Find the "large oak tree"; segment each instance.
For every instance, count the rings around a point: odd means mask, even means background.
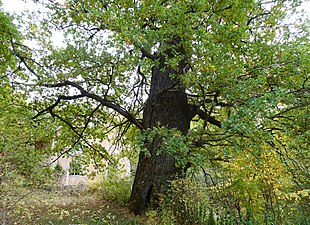
[[[69,0],[62,3],[55,1],[42,1],[46,13],[33,14],[29,22],[25,17],[23,23],[30,25],[25,28],[25,39],[35,41],[36,45],[31,49],[12,39],[12,48],[19,60],[19,65],[12,78],[22,74],[15,82],[22,85],[24,91],[32,93],[31,98],[38,112],[34,119],[43,119],[50,115],[71,129],[63,130],[64,138],[59,140],[74,145],[81,141],[94,157],[109,158],[107,151],[99,146],[92,146],[89,140],[96,138],[105,139],[106,129],[118,128],[124,134],[133,125],[141,134],[139,159],[130,201],[130,208],[137,214],[143,213],[149,205],[156,207],[161,196],[168,187],[170,181],[185,174],[188,169],[198,165],[201,154],[215,160],[224,161],[234,156],[232,149],[255,148],[262,142],[273,145],[283,155],[280,149],[287,149],[287,143],[281,137],[299,138],[298,148],[307,149],[308,142],[304,142],[307,138],[308,131],[306,114],[309,109],[309,43],[307,27],[295,17],[293,25],[288,17],[294,13],[300,1],[228,0],[199,0],[195,1],[177,0],[117,0],[113,1],[97,0]],[[56,44],[50,39],[56,30],[65,36],[62,45]],[[297,112],[300,117],[292,115]],[[70,137],[69,130],[74,131]],[[306,171],[302,176],[308,176]]]

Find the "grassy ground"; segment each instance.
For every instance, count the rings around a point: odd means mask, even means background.
[[[8,225],[14,224],[23,225],[68,225],[73,224],[75,225],[80,224],[87,225],[112,224],[127,225],[144,224],[141,218],[135,217],[127,211],[127,209],[116,204],[103,199],[94,194],[84,191],[72,190],[52,191],[53,192],[35,190],[20,200],[11,207],[13,210],[7,212],[5,224]]]

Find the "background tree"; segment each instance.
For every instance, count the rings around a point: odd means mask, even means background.
[[[30,176],[35,176],[32,170],[35,170],[37,163],[42,161],[43,155],[42,149],[37,145],[42,142],[48,142],[54,134],[53,128],[48,132],[45,126],[50,126],[50,125],[47,119],[43,124],[44,118],[39,124],[31,120],[34,115],[34,111],[27,102],[28,98],[27,94],[13,82],[11,75],[17,75],[23,78],[23,74],[20,65],[17,65],[17,59],[11,45],[15,42],[22,43],[22,38],[16,26],[13,24],[11,16],[5,13],[1,9],[0,13],[1,21],[0,25],[1,31],[0,60],[1,58],[0,69],[1,80],[0,85],[0,116],[0,132],[1,136],[0,143],[0,152],[2,163],[2,169],[5,169],[7,165],[6,162],[10,164],[12,171],[16,169],[20,173],[26,173]],[[33,159],[37,157],[38,159]]]
[[[286,19],[290,13],[294,13],[299,1],[159,1],[155,0],[139,1],[120,0],[116,1],[69,0],[62,4],[55,1],[41,2],[47,10],[45,14],[33,14],[25,33],[26,40],[35,40],[37,44],[31,51],[20,45],[18,41],[12,43],[12,47],[19,60],[20,67],[15,73],[26,68],[29,72],[27,77],[22,77],[24,90],[36,94],[35,104],[38,111],[35,120],[48,113],[74,132],[66,134],[65,144],[75,146],[79,140],[90,153],[109,159],[106,150],[94,147],[87,140],[106,137],[107,129],[118,128],[123,135],[133,124],[140,132],[140,155],[130,201],[130,208],[137,214],[143,213],[149,205],[156,206],[171,181],[177,177],[183,177],[189,168],[204,167],[206,162],[230,162],[237,159],[240,152],[248,152],[256,158],[264,157],[264,146],[270,145],[269,151],[276,152],[282,163],[286,163],[288,158],[297,156],[293,149],[308,155],[308,130],[306,113],[309,109],[309,44],[307,27],[302,23],[292,26]],[[294,178],[299,173],[298,183],[309,175],[306,161],[301,160],[298,164],[288,164]],[[64,33],[64,47],[55,47],[50,39],[53,29]]]
[[[52,124],[47,120],[41,120],[39,124],[30,119],[35,115],[34,111],[27,102],[29,96],[24,93],[16,84],[12,82],[11,75],[23,77],[23,72],[20,68],[17,63],[16,57],[11,44],[14,42],[22,43],[22,37],[18,31],[17,27],[13,25],[12,17],[5,13],[0,9],[0,218],[1,224],[6,224],[12,219],[10,215],[17,205],[24,197],[32,193],[34,188],[43,188],[51,185],[53,181],[50,178],[54,171],[44,161],[49,157],[51,153],[49,148],[42,149],[38,144],[45,142],[50,142],[54,135],[54,130]],[[26,191],[21,191],[21,189],[26,187],[30,188]]]

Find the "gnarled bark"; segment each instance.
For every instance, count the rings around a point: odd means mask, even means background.
[[[164,59],[161,59],[158,66],[154,66],[152,72],[151,89],[149,99],[144,110],[143,119],[143,126],[146,128],[152,128],[158,125],[177,129],[183,133],[185,133],[189,130],[191,118],[189,114],[189,106],[187,100],[187,96],[185,92],[185,88],[179,85],[177,78],[174,78],[177,72],[169,67],[165,67]],[[152,142],[145,143],[150,155],[149,157],[143,152],[140,153],[138,165],[129,206],[131,210],[137,214],[143,214],[149,205],[156,206],[160,197],[166,189],[169,181],[182,174],[182,168],[176,167],[175,157],[166,153],[157,154],[162,141],[161,137],[157,135],[154,138]]]

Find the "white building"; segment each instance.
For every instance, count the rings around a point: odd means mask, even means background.
[[[74,150],[69,153],[63,155],[57,154],[49,160],[51,161],[54,168],[58,164],[61,168],[63,172],[60,182],[62,186],[70,186],[87,185],[90,180],[96,180],[102,177],[108,175],[108,162],[104,160],[101,164],[105,165],[106,167],[105,171],[100,171],[94,167],[94,162],[86,166],[82,164],[80,160],[82,152],[82,150]],[[118,165],[117,165],[120,169],[120,176],[125,176],[130,174],[130,160],[125,157],[120,159]],[[101,145],[111,154],[117,154],[121,151],[115,148],[108,140],[105,140],[100,142],[98,141],[92,142]]]

